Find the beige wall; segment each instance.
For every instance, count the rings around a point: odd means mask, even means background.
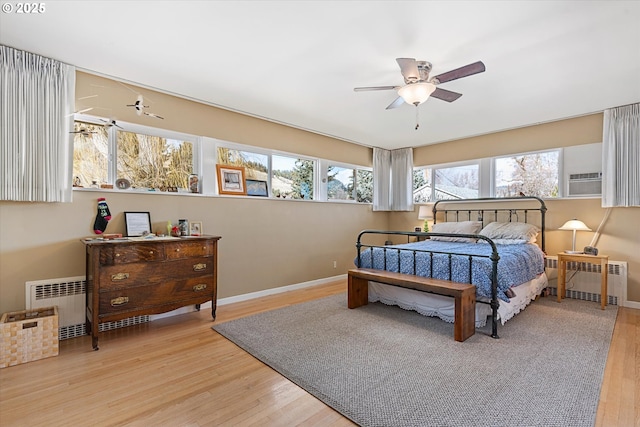
[[[80,239],[93,235],[92,228],[97,211],[97,197],[105,197],[113,217],[105,232],[124,232],[123,211],[149,211],[155,228],[166,228],[166,222],[184,218],[203,222],[205,234],[221,235],[219,258],[219,297],[227,297],[345,274],[355,257],[355,238],[362,228],[388,229],[388,213],[372,213],[370,205],[233,197],[214,197],[201,195],[121,192],[117,190],[85,190],[75,190],[72,203],[32,203],[0,201],[0,312],[25,309],[25,281],[84,275],[84,247]],[[152,112],[167,117],[164,121],[138,115],[124,105],[134,102],[137,95],[117,82],[83,73],[77,73],[77,98],[98,94],[96,98],[88,98],[76,107],[96,106],[91,114],[198,135],[350,163],[371,165],[371,149],[163,94],[137,88],[146,98]]]
[[[602,113],[592,115],[486,135],[423,147],[414,150],[414,163],[418,166],[481,158],[537,150],[602,142]],[[611,259],[628,262],[628,301],[640,302],[640,208],[613,208],[609,217],[602,230],[597,246],[600,253],[609,255]],[[571,247],[571,232],[557,230],[565,221],[577,217],[591,228],[593,232],[578,232],[575,247],[581,248],[589,244],[605,213],[599,199],[591,199],[571,199],[545,200],[548,209],[547,216],[546,251],[550,256]],[[393,213],[389,224],[393,229],[410,230],[423,222],[417,220],[417,206],[414,213]]]
[[[174,222],[181,218],[202,221],[205,234],[223,236],[219,243],[219,298],[227,297],[344,274],[354,264],[356,235],[364,228],[386,229],[388,215],[384,213],[373,213],[369,205],[241,198],[159,194],[140,194],[111,191],[75,191],[73,203],[63,204],[0,202],[0,225],[1,245],[0,268],[0,310],[4,312],[24,309],[25,281],[84,275],[84,246],[79,239],[93,235],[92,228],[96,213],[96,198],[105,197],[113,216],[107,228],[106,233],[124,233],[123,211],[150,211],[154,231],[165,229],[167,220]],[[337,268],[333,268],[333,261],[337,261]]]
[[[410,229],[419,224],[416,213],[373,213],[369,205],[187,195],[120,192],[116,190],[82,190],[74,192],[74,202],[67,204],[24,203],[0,201],[0,312],[25,309],[24,285],[25,281],[84,275],[84,253],[81,238],[91,236],[97,197],[105,197],[114,216],[106,232],[124,232],[123,211],[149,211],[155,228],[162,228],[168,220],[175,221],[180,218],[202,221],[205,233],[221,235],[219,265],[219,296],[227,297],[344,274],[355,256],[355,238],[361,229]],[[77,98],[98,94],[76,107],[98,106],[91,114],[198,135],[356,164],[371,165],[371,149],[140,88],[134,88],[145,96],[153,112],[166,117],[160,120],[137,116],[126,104],[135,102],[136,94],[115,81],[83,73],[77,73]],[[595,115],[418,148],[414,154],[415,165],[427,165],[524,151],[600,142],[602,131],[602,115]],[[613,258],[629,262],[629,300],[640,302],[640,208],[618,208],[613,210],[599,243],[600,250]],[[554,253],[570,244],[570,233],[555,230],[566,220],[578,216],[595,230],[604,213],[598,199],[548,201],[548,253]],[[579,233],[577,245],[582,247],[590,241],[592,233]]]

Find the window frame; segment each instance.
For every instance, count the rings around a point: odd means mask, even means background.
[[[125,122],[117,121],[119,128],[115,126],[108,126],[107,129],[108,147],[107,164],[107,184],[115,185],[117,177],[117,131],[122,131],[152,136],[167,139],[179,140],[192,143],[192,160],[193,168],[192,173],[201,176],[202,170],[201,137],[195,135],[152,127],[148,126]],[[74,122],[78,121],[106,127],[105,118],[76,113],[73,118]]]
[[[322,184],[322,200],[327,202],[348,203],[367,204],[371,204],[371,202],[361,202],[357,200],[357,173],[356,176],[356,180],[354,184],[352,199],[329,199],[328,194],[328,168],[331,166],[339,167],[345,169],[352,169],[357,172],[359,170],[369,171],[369,172],[373,173],[373,168],[354,164],[323,159],[321,159],[320,162],[321,173],[320,180]]]
[[[368,204],[372,202],[361,202],[357,200],[357,181],[355,182],[353,198],[349,200],[337,199],[328,199],[327,193],[328,175],[328,166],[334,166],[349,169],[366,171],[373,173],[373,167],[335,161],[306,155],[227,141],[210,137],[196,135],[122,121],[117,121],[118,126],[108,126],[107,118],[80,113],[73,114],[73,120],[107,128],[108,150],[107,159],[107,184],[115,185],[117,178],[117,132],[121,131],[147,135],[162,138],[189,142],[193,144],[193,173],[198,175],[202,186],[200,194],[205,196],[228,197],[249,197],[260,200],[269,199],[280,199],[273,196],[272,182],[273,178],[273,156],[279,156],[309,161],[313,162],[313,199],[293,199],[287,198],[282,200]],[[218,151],[219,147],[267,156],[268,170],[268,197],[255,198],[250,196],[225,196],[218,193],[216,166],[218,162]],[[185,194],[183,193],[163,193],[161,194]],[[121,191],[136,191],[130,189]]]
[[[565,198],[564,155],[564,147],[553,148],[529,151],[506,154],[478,159],[455,162],[414,166],[413,171],[427,169],[431,169],[431,182],[433,183],[435,179],[435,171],[438,169],[450,168],[477,164],[478,168],[479,198],[495,197],[496,191],[496,168],[495,164],[497,159],[507,158],[519,156],[533,155],[541,153],[558,152],[558,197],[546,197],[543,199],[558,199]],[[438,200],[435,196],[435,185],[432,185],[430,201],[425,203],[432,203]]]
[[[564,150],[561,148],[555,148],[553,149],[549,149],[530,151],[497,156],[487,158],[491,161],[490,178],[490,197],[496,197],[496,188],[497,184],[496,175],[496,161],[500,159],[510,158],[518,156],[524,156],[547,153],[556,152],[558,153],[558,160],[557,158],[558,166],[557,173],[558,197],[544,197],[544,199],[558,199],[564,197],[563,162],[564,158],[563,157]]]

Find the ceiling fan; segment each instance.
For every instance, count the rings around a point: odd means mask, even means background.
[[[137,115],[141,115],[143,114],[152,117],[160,119],[164,119],[164,118],[156,114],[145,111],[143,110],[149,107],[148,106],[144,104],[144,100],[142,95],[138,95],[137,99],[134,104],[130,104],[126,105],[129,107],[134,107]]]
[[[84,128],[80,128],[80,129],[76,131],[70,132],[72,134],[80,134],[85,137],[89,137],[92,134],[98,133],[95,131],[89,131],[88,129]]]
[[[454,80],[480,73],[485,71],[485,65],[480,61],[431,77],[429,75],[432,69],[432,64],[426,61],[417,61],[413,58],[397,58],[396,60],[400,68],[405,84],[402,86],[390,86],[356,87],[353,91],[393,90],[397,91],[398,97],[390,104],[385,109],[391,109],[399,107],[405,102],[409,104],[417,106],[426,101],[430,96],[448,102],[453,102],[462,96],[462,94],[437,87],[439,85]]]
[[[118,128],[123,129],[120,125],[118,125],[115,119],[116,118],[110,118],[109,120],[99,119],[106,124],[104,126],[107,128],[114,126]]]

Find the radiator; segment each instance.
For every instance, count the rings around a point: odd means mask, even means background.
[[[26,310],[51,306],[58,306],[59,339],[62,340],[87,335],[86,324],[86,283],[85,276],[70,277],[26,282]],[[136,316],[114,322],[106,322],[98,325],[101,332],[150,321],[150,315]]]
[[[567,262],[566,287],[567,292],[566,296],[570,298],[591,301],[600,302],[602,297],[601,292],[601,268],[600,264],[593,264],[581,262]],[[627,298],[627,262],[609,260],[607,267],[608,271],[607,296],[607,304],[624,306]],[[557,296],[557,276],[558,262],[556,256],[548,256],[545,260],[546,273],[549,279],[550,285],[548,289],[552,295]]]

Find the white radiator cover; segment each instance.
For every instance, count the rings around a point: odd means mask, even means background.
[[[27,310],[44,307],[53,306],[58,306],[59,340],[73,338],[87,334],[86,325],[86,281],[85,276],[76,276],[74,277],[60,278],[26,282],[25,298]],[[150,320],[148,315],[132,317],[115,322],[107,322],[99,324],[99,331],[104,331],[146,322]]]
[[[601,268],[600,264],[593,264],[581,262],[569,262],[567,265],[566,288],[568,297],[578,299],[599,302],[601,301]],[[627,299],[627,262],[621,261],[609,260],[608,264],[607,303],[612,305],[625,306]],[[549,289],[552,295],[557,295],[557,269],[558,267],[557,256],[547,256],[545,262],[546,271],[550,284]]]

